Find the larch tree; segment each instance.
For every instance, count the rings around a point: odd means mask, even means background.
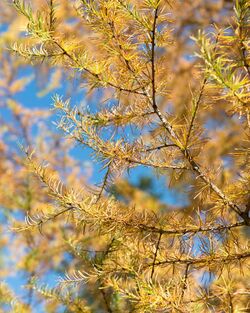
[[[15,234],[13,241],[6,235],[0,245],[21,250],[17,264],[27,275],[27,299],[21,301],[2,283],[0,290],[0,310],[15,312],[36,312],[36,303],[44,300],[43,309],[47,312],[192,312],[248,312],[250,308],[249,272],[250,180],[249,154],[250,118],[249,106],[250,92],[249,42],[250,0],[222,1],[121,0],[35,1],[30,5],[28,1],[14,0],[11,7],[5,5],[5,20],[10,26],[4,41],[10,48],[1,52],[1,62],[5,67],[1,80],[3,105],[7,105],[15,120],[15,127],[6,120],[1,131],[1,187],[0,203],[7,215],[15,216],[16,210],[26,216],[24,221],[17,216],[11,227]],[[53,95],[53,111],[28,109],[16,102],[14,96],[31,78],[16,78],[14,74],[27,63],[37,69],[37,78],[46,80],[52,69],[54,74],[40,94],[55,90],[62,79],[70,84],[69,93]],[[170,205],[160,197],[147,180],[136,186],[129,179],[140,167],[149,168],[153,175],[166,181],[166,187],[186,195],[186,203]],[[73,144],[91,151],[92,161],[100,166],[102,173],[101,183],[94,185],[85,180],[81,169],[69,152]],[[38,282],[56,271],[60,276],[58,284],[53,289]],[[12,149],[10,140],[23,137],[22,153]],[[82,106],[74,96],[76,83],[87,104]],[[46,121],[52,114],[60,133],[48,128]],[[15,31],[17,23],[26,24],[26,36]],[[10,185],[11,192],[6,192],[6,185]],[[11,17],[16,16],[15,22],[10,22]],[[39,121],[40,128],[33,131]]]

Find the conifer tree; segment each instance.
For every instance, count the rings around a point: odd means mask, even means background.
[[[57,68],[69,77],[76,76],[88,105],[83,106],[64,94],[54,95],[53,100],[58,129],[66,139],[64,147],[58,146],[44,137],[40,146],[29,140],[26,130],[25,162],[21,156],[21,180],[13,187],[15,193],[24,187],[25,176],[29,181],[26,196],[19,199],[33,199],[21,208],[26,215],[25,222],[15,222],[12,226],[19,244],[26,242],[30,250],[23,254],[21,264],[30,277],[27,288],[39,299],[45,299],[46,312],[58,312],[62,307],[67,312],[249,312],[249,247],[250,203],[249,132],[250,122],[249,101],[250,97],[249,36],[250,0],[227,1],[109,0],[79,0],[68,10],[72,2],[51,0],[45,5],[38,1],[31,5],[22,0],[14,0],[13,5],[18,15],[26,20],[28,37],[12,40],[11,49],[16,60],[23,60],[35,67],[45,63],[50,68]],[[149,168],[154,175],[165,179],[167,185],[186,194],[187,204],[169,206],[155,195],[125,179],[127,171],[132,175],[138,167]],[[89,185],[80,175],[77,168],[70,176],[63,169],[76,168],[75,162],[68,154],[68,147],[71,143],[92,151],[92,160],[102,168],[103,178],[98,186]],[[54,288],[41,285],[38,279],[56,269],[61,275],[58,285]],[[3,193],[1,204],[9,208],[20,204]],[[33,309],[31,301],[18,304],[19,312],[29,312]],[[0,287],[0,300],[4,293],[7,300],[14,297],[6,286]],[[60,151],[65,148],[66,152],[61,167]],[[27,118],[21,124],[23,129],[29,125]],[[4,154],[3,166],[9,166]],[[50,133],[50,139],[58,136]]]

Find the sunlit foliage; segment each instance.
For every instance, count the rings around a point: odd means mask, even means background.
[[[16,14],[25,26],[25,36],[6,32],[9,50],[2,52],[2,63],[7,65],[2,80],[4,105],[9,107],[19,126],[17,134],[12,124],[5,122],[2,137],[1,205],[5,212],[20,210],[26,217],[12,222],[11,227],[16,234],[14,248],[18,245],[23,249],[17,257],[17,267],[27,273],[28,303],[19,302],[23,312],[35,310],[32,299],[44,299],[45,312],[58,312],[61,307],[67,312],[249,312],[249,274],[250,178],[249,155],[250,100],[249,34],[250,0],[223,1],[107,0],[51,1],[30,3],[22,0],[14,0],[9,14]],[[19,68],[25,64],[38,68],[45,64],[45,78],[52,68],[54,73],[48,85],[41,92],[41,96],[56,89],[63,77],[69,79],[75,76],[88,105],[79,105],[72,97],[72,89],[67,93],[53,95],[53,110],[29,110],[15,101],[13,95],[24,87],[33,77],[14,78],[9,67]],[[186,194],[186,204],[169,205],[152,192],[134,185],[126,177],[127,172],[132,176],[139,167],[150,168],[154,175],[165,179],[167,187]],[[91,151],[92,160],[102,168],[101,184],[94,186],[85,180],[81,170],[68,152],[74,144]],[[55,288],[41,285],[38,280],[56,270],[61,275]],[[23,137],[22,153],[14,151],[9,155],[10,139],[6,139],[5,132],[15,137]],[[52,114],[65,141],[60,141],[58,133],[48,130],[45,121]],[[0,290],[1,294],[7,294],[11,305],[13,296],[4,284]],[[37,138],[31,128],[42,118]],[[7,184],[12,192],[5,192]]]

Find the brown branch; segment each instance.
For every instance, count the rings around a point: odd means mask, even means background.
[[[250,225],[250,220],[249,218],[245,216],[244,212],[242,212],[238,205],[231,201],[216,184],[214,184],[211,180],[202,170],[197,162],[192,157],[187,149],[181,149],[181,151],[186,158],[190,164],[194,172],[196,172],[201,179],[210,186],[210,187],[217,195],[223,202],[224,204],[228,206],[236,213],[245,221],[246,225]]]
[[[49,5],[50,10],[49,15],[49,30],[52,31],[53,31],[53,28],[54,24],[53,26],[54,18],[54,0],[50,0]]]
[[[164,116],[163,116],[155,102],[153,109],[154,108],[156,114],[157,114],[163,125],[170,135],[175,142],[180,143],[176,145],[178,146],[178,147],[181,151],[184,157],[187,159],[191,166],[191,169],[198,174],[198,178],[199,177],[210,186],[211,189],[222,199],[224,203],[232,208],[236,213],[242,217],[242,213],[239,207],[227,198],[225,194],[211,181],[201,169],[197,162],[194,160],[187,149],[183,147],[178,137],[173,129],[171,125]],[[244,219],[246,222],[248,221]]]
[[[165,165],[156,164],[148,162],[142,160],[138,160],[130,158],[126,158],[125,160],[129,163],[139,164],[140,165],[152,167],[162,169],[167,169],[184,170],[190,170],[190,168],[183,166],[173,165],[169,165],[163,166]]]
[[[164,144],[162,145],[146,149],[146,152],[150,152],[152,151],[159,150],[170,147],[179,147],[175,144]]]
[[[200,227],[187,228],[173,229],[169,230],[165,229],[161,229],[153,226],[149,226],[144,224],[139,224],[138,227],[143,230],[152,232],[153,233],[161,233],[167,235],[183,235],[191,233],[195,234],[199,233],[212,232],[216,233],[221,231],[226,230],[228,231],[234,228],[245,226],[245,222],[238,222],[234,224],[226,225],[210,226],[204,227],[200,226]]]
[[[206,183],[210,186],[210,187],[224,203],[226,205],[227,205],[245,221],[246,225],[250,225],[250,218],[245,214],[241,210],[238,205],[232,202],[223,192],[217,185],[213,183],[210,179],[202,170],[197,162],[193,158],[190,154],[189,150],[183,146],[180,140],[169,121],[163,116],[157,105],[155,95],[155,51],[154,53],[155,47],[155,34],[156,28],[157,10],[156,8],[155,13],[153,26],[152,33],[151,43],[152,55],[151,59],[152,67],[152,107],[156,114],[158,116],[164,127],[170,135],[175,144],[176,143],[183,155],[187,160],[191,166],[192,170]],[[203,83],[201,90],[205,87]],[[201,97],[201,92],[199,97]],[[198,103],[199,104],[200,100],[199,99]],[[198,104],[197,108],[198,109]]]
[[[104,289],[103,288],[104,285],[101,278],[99,280],[99,289],[102,295],[106,308],[108,313],[112,313],[114,311],[111,308],[111,307],[107,298],[107,295]],[[102,260],[100,266],[102,267],[104,262],[108,255],[112,250],[113,243],[115,242],[115,238],[113,237],[107,248],[105,252]]]
[[[242,253],[228,255],[228,256],[224,257],[220,255],[196,258],[184,258],[186,259],[176,258],[169,259],[162,261],[157,262],[150,264],[148,264],[147,267],[157,266],[170,264],[174,265],[175,264],[183,264],[196,265],[194,266],[201,265],[208,265],[219,262],[220,263],[228,263],[236,261],[240,261],[240,260],[249,258],[250,256],[250,251]]]
[[[152,88],[152,101],[153,109],[156,105],[156,94],[155,77],[155,38],[156,26],[158,15],[158,7],[157,7],[154,12],[154,16],[152,32],[151,41],[151,68],[152,82],[151,80]]]
[[[42,227],[44,224],[49,222],[50,221],[55,219],[61,215],[62,215],[67,212],[74,209],[74,207],[70,206],[64,209],[65,210],[60,211],[57,213],[49,217],[44,220],[42,219],[38,221],[36,226],[38,227],[40,233],[42,234]]]
[[[162,235],[162,233],[160,233],[158,239],[156,246],[155,252],[154,255],[153,264],[151,274],[151,279],[152,281],[155,269],[155,265],[157,257],[157,256],[159,249],[161,239]]]
[[[235,254],[227,255],[229,256],[224,257],[220,255],[211,256],[196,258],[187,258],[183,259],[179,258],[170,258],[166,260],[153,263],[147,265],[147,267],[157,266],[171,264],[169,265],[180,264],[187,264],[196,266],[201,265],[209,265],[215,263],[228,263],[236,261],[240,261],[240,260],[249,258],[250,256],[250,251],[247,251],[247,252]]]
[[[118,115],[116,116],[115,114],[111,117],[104,116],[104,119],[101,114],[93,115],[89,115],[90,119],[91,122],[92,118],[94,121],[96,118],[97,122],[94,123],[94,124],[100,127],[105,127],[110,124],[116,124],[117,128],[119,125],[116,123],[118,122],[125,119],[126,120],[126,124],[133,123],[132,120],[136,118],[136,119],[146,117],[155,114],[155,112],[151,111],[153,112],[146,112],[141,114],[134,112],[132,113],[134,114],[128,114]],[[82,117],[86,118],[86,117],[82,112],[78,111],[77,114]],[[98,122],[98,118],[100,118],[101,122],[99,124]],[[125,124],[121,125],[122,126]]]
[[[105,289],[100,288],[100,291],[102,295],[106,308],[108,313],[112,313],[114,311],[112,311],[108,301],[107,296],[104,290]]]
[[[99,201],[104,190],[108,180],[108,178],[110,174],[110,170],[112,162],[112,160],[110,160],[108,164],[108,167],[104,177],[102,185],[97,197],[97,201],[95,202],[98,202]]]
[[[188,274],[190,263],[187,263],[186,266],[183,280],[182,289],[181,295],[181,299],[183,299],[185,291],[187,288],[187,284]]]
[[[194,123],[198,110],[201,100],[204,90],[207,80],[207,78],[206,77],[203,81],[199,94],[199,95],[195,103],[194,109],[190,123],[187,136],[186,139],[185,146],[186,150],[188,146],[189,137],[190,139],[191,134],[194,124]]]

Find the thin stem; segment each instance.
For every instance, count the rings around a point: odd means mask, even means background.
[[[167,235],[180,235],[193,234],[211,232],[216,233],[225,230],[229,231],[231,229],[243,226],[245,226],[245,222],[238,222],[238,223],[227,225],[212,226],[202,227],[185,228],[166,230],[168,229],[162,229],[152,226],[151,227],[147,225],[141,224],[139,226],[140,229],[154,233],[161,233]]]
[[[185,291],[187,287],[187,285],[188,273],[190,264],[188,262],[186,265],[183,281],[181,296],[181,299],[183,299]]]
[[[151,64],[152,64],[151,68],[152,82],[151,80],[152,86],[152,99],[153,109],[156,105],[156,98],[155,73],[155,38],[156,26],[158,15],[158,6],[155,10],[154,15],[153,26],[152,30],[151,47]]]
[[[157,256],[159,249],[161,239],[162,235],[162,233],[160,233],[158,239],[156,246],[155,252],[154,255],[153,264],[151,272],[151,279],[152,281],[155,269],[155,265],[157,257]]]
[[[70,206],[64,209],[65,210],[60,211],[57,213],[49,217],[44,220],[41,219],[37,224],[37,226],[39,230],[39,231],[42,235],[42,227],[44,224],[49,222],[50,221],[55,219],[61,215],[62,215],[67,212],[74,209],[74,207],[72,206]]]
[[[207,80],[207,78],[206,77],[203,81],[199,94],[199,95],[196,101],[195,102],[194,108],[192,116],[190,123],[190,124],[186,138],[185,148],[189,147],[188,146],[188,142],[191,135],[192,130],[194,125],[194,123],[198,110],[201,100],[203,93]]]
[[[166,148],[173,147],[177,147],[177,145],[175,144],[164,144],[162,145],[146,149],[146,152],[152,152],[150,151],[160,150]]]
[[[191,169],[185,166],[171,165],[162,165],[149,162],[144,161],[142,160],[138,160],[130,158],[126,158],[126,161],[129,163],[139,164],[140,165],[152,167],[162,169],[167,169],[184,170],[189,170]]]
[[[107,298],[107,296],[104,289],[103,288],[104,285],[101,278],[99,280],[99,284],[100,288],[99,289],[102,295],[106,308],[108,313],[112,313],[114,311],[111,308],[111,307]],[[105,252],[102,260],[100,266],[102,267],[104,262],[108,255],[111,251],[114,241],[115,243],[115,238],[113,237],[107,248]]]
[[[101,188],[99,194],[98,192],[97,201],[96,201],[97,203],[100,199],[107,183],[110,172],[110,168],[112,163],[112,159],[111,161],[109,161],[106,173],[105,174]]]
[[[184,258],[186,259],[176,258],[169,259],[162,261],[157,262],[147,265],[150,267],[163,265],[170,264],[174,265],[175,264],[179,264],[200,265],[208,265],[219,262],[220,263],[228,263],[234,261],[239,261],[243,259],[246,259],[250,257],[250,253],[248,250],[247,252],[235,254],[227,255],[229,256],[224,257],[220,255],[196,258]]]

